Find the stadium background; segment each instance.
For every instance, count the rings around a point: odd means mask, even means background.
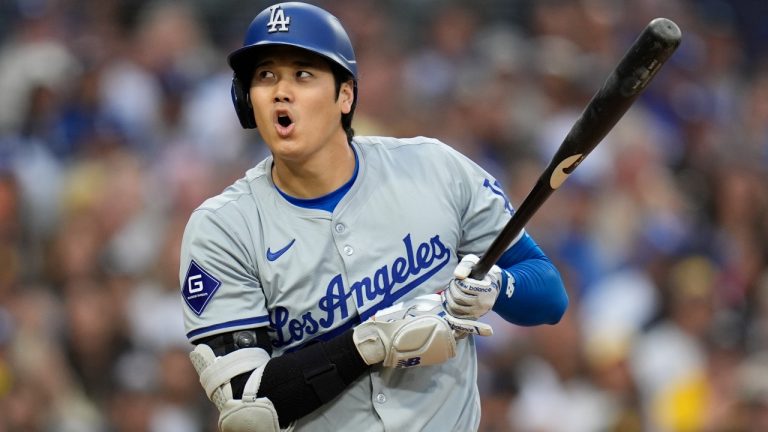
[[[674,19],[684,32],[681,47],[618,126],[534,218],[528,229],[562,270],[572,303],[563,321],[554,327],[520,328],[493,319],[497,335],[479,342],[482,431],[768,431],[768,25],[768,3],[761,0],[720,1],[712,0],[474,0],[341,0],[318,2],[341,18],[355,43],[360,71],[360,101],[354,126],[359,134],[438,137],[484,165],[502,180],[514,203],[521,201],[583,107],[646,23],[658,15]],[[239,45],[245,27],[266,1],[196,0],[181,2],[138,0],[7,0],[0,3],[0,431],[193,432],[215,430],[214,408],[205,398],[187,358],[177,277],[179,237],[190,211],[206,197],[215,194],[267,154],[255,131],[240,130],[230,102],[226,54]]]

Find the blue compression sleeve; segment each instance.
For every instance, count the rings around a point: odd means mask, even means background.
[[[560,320],[568,305],[568,299],[562,279],[554,265],[529,235],[525,233],[522,238],[503,254],[496,264],[514,277],[514,290],[510,298],[507,294],[504,282],[502,290],[492,309],[507,321],[517,325],[528,326],[543,324],[555,324]]]

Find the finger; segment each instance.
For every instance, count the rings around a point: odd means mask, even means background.
[[[471,271],[473,266],[479,261],[479,257],[470,253],[469,255],[464,256],[454,270],[454,277],[461,279],[468,277]]]
[[[454,317],[461,318],[474,318],[473,307],[472,303],[466,304],[457,303],[450,295],[447,291],[443,294],[442,308]]]
[[[494,281],[499,279],[499,276],[492,275],[489,273],[482,279],[473,279],[468,276],[463,278],[456,277],[455,280],[458,281],[463,282],[462,287],[468,290],[470,286],[489,286],[494,283]],[[471,268],[469,270],[471,273]]]
[[[493,334],[493,328],[489,325],[485,323],[475,321],[475,325],[480,336],[492,336]]]
[[[475,321],[465,321],[467,322],[455,323],[451,324],[452,329],[456,332],[461,333],[468,334],[472,334],[482,336],[493,336],[493,330],[491,326],[486,324]]]
[[[469,295],[477,295],[478,293],[482,293],[487,292],[494,283],[494,282],[489,279],[479,280],[470,279],[466,279],[462,280],[457,279],[453,281],[452,285],[454,285],[461,291]]]
[[[494,333],[492,327],[488,324],[473,320],[456,318],[446,314],[445,318],[453,329],[461,332],[483,336],[490,336]]]
[[[473,308],[470,306],[459,305],[447,303],[445,307],[449,314],[457,318],[473,318]]]
[[[450,290],[447,294],[447,298],[454,303],[461,305],[468,306],[474,305],[475,301],[476,295],[466,293],[460,290]]]

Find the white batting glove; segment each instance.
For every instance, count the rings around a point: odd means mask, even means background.
[[[480,259],[475,255],[470,254],[463,257],[454,270],[454,277],[442,293],[443,304],[446,311],[455,318],[477,319],[489,312],[493,306],[502,288],[502,269],[495,264],[481,281],[469,278],[472,269]],[[508,280],[506,288],[507,295],[511,296],[511,290],[514,290],[514,281],[511,275],[507,273]]]

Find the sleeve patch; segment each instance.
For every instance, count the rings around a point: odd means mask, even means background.
[[[188,305],[199,317],[221,284],[221,282],[204,270],[193,260],[190,265],[184,280],[184,285],[182,288],[182,294],[187,305]]]

